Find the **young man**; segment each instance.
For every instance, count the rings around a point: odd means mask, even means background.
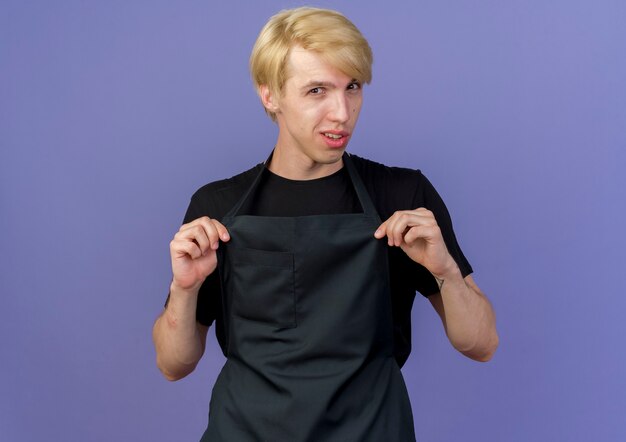
[[[368,43],[353,24],[337,12],[309,7],[283,11],[270,19],[258,37],[250,62],[253,79],[265,110],[278,125],[278,139],[268,161],[234,177],[206,185],[194,194],[183,225],[170,244],[173,275],[168,302],[153,330],[158,366],[168,380],[177,380],[192,372],[203,354],[208,327],[215,321],[218,340],[227,359],[213,390],[208,425],[202,441],[414,441],[410,403],[400,370],[410,352],[410,311],[416,289],[428,298],[440,317],[452,345],[473,360],[488,361],[498,344],[493,308],[470,277],[471,268],[457,244],[445,205],[420,171],[388,167],[345,153],[357,121],[363,98],[362,87],[371,80],[372,55]]]

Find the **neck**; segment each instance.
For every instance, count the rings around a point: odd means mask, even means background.
[[[275,174],[287,179],[296,180],[308,180],[320,178],[330,175],[340,170],[343,166],[343,159],[340,157],[335,161],[327,163],[321,163],[315,161],[301,152],[294,152],[293,149],[282,149],[278,143],[275,148],[270,162],[267,166],[269,170]]]

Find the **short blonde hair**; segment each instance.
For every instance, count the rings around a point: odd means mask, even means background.
[[[371,83],[373,54],[367,41],[355,25],[339,12],[332,10],[308,7],[301,7],[282,11],[271,17],[261,31],[253,48],[250,59],[250,69],[255,88],[259,92],[261,85],[265,85],[274,93],[280,94],[288,77],[286,65],[290,49],[297,45],[317,53],[328,63],[348,76],[362,83]],[[276,122],[275,113],[266,110],[269,116]]]

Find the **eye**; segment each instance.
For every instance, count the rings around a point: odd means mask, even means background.
[[[308,93],[311,95],[319,95],[323,93],[323,88],[319,87],[315,87],[315,88],[310,89]]]
[[[347,87],[348,90],[357,90],[361,89],[361,84],[358,82],[351,82]]]

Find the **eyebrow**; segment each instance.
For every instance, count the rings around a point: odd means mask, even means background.
[[[300,89],[304,91],[305,90],[311,89],[317,87],[322,87],[335,88],[336,86],[334,83],[325,81],[312,80],[307,83],[303,86]],[[351,84],[357,82],[359,82],[355,79],[351,79],[349,83],[347,84]]]
[[[309,89],[317,87],[335,87],[334,83],[323,81],[312,80],[307,83],[303,86],[302,85],[301,90]]]

